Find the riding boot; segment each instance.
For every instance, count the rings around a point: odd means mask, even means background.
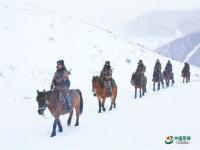
[[[112,87],[109,87],[108,90],[108,95],[111,96],[112,96]]]
[[[66,95],[65,98],[65,111],[66,109],[69,113],[70,112],[72,107],[71,100],[70,96],[68,95]]]

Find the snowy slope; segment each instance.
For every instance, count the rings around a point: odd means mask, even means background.
[[[0,149],[4,150],[51,149],[65,149],[76,150],[85,149],[89,150],[96,149],[166,149],[190,149],[194,150],[199,148],[198,139],[198,134],[200,122],[198,118],[200,102],[198,98],[199,93],[196,89],[200,88],[200,69],[192,66],[192,82],[187,85],[182,85],[180,75],[183,64],[173,61],[175,76],[175,86],[161,91],[157,93],[152,92],[152,70],[156,59],[159,58],[164,66],[168,59],[145,49],[138,44],[126,40],[107,30],[85,23],[79,21],[67,16],[31,5],[9,4],[3,2],[0,6],[2,22],[0,22],[0,43],[0,83],[1,98],[0,101],[1,120],[0,129]],[[37,115],[36,90],[49,89],[51,79],[55,70],[55,66],[58,59],[64,59],[66,63],[67,68],[72,68],[71,84],[71,88],[78,88],[82,90],[84,101],[84,111],[80,119],[80,127],[67,127],[67,119],[68,115],[62,116],[61,120],[64,128],[64,132],[59,134],[54,138],[49,138],[52,128],[53,119],[47,109],[45,118]],[[92,96],[91,87],[91,80],[93,75],[97,75],[101,69],[105,60],[110,60],[113,68],[113,76],[119,88],[119,93],[117,99],[117,108],[111,112],[107,111],[101,114],[97,114],[97,102],[96,98]],[[147,67],[148,85],[148,92],[146,96],[141,99],[134,99],[134,91],[130,84],[130,76],[135,69],[139,59],[143,59]],[[164,138],[168,135],[188,135],[192,137],[192,143],[184,146],[174,145],[164,145]],[[111,101],[107,100],[106,104],[107,108]],[[127,64],[127,59],[132,61]]]

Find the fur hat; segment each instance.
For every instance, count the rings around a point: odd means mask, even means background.
[[[58,60],[57,62],[57,66],[59,64],[63,66],[66,66],[64,64],[64,60]]]
[[[110,66],[110,61],[105,61],[105,65],[103,66]]]
[[[143,63],[142,60],[139,60],[138,64],[142,64]]]

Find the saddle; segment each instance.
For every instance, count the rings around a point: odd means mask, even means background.
[[[69,90],[69,95],[63,94],[64,93],[59,93],[59,97],[61,97],[59,99],[64,107],[66,112],[71,112],[72,108],[72,102],[74,95],[75,97],[76,91],[72,89],[73,90]]]
[[[104,80],[104,86],[107,90],[107,94],[110,96],[112,96],[112,89],[116,84],[113,78],[112,78],[108,80]]]
[[[154,72],[152,81],[156,81],[154,82],[161,80],[162,80],[162,76],[161,72]]]

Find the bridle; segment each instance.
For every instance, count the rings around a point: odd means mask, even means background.
[[[47,99],[46,93],[45,95],[45,102],[44,106],[40,107],[38,107],[38,110],[45,110],[47,107],[49,103]]]

